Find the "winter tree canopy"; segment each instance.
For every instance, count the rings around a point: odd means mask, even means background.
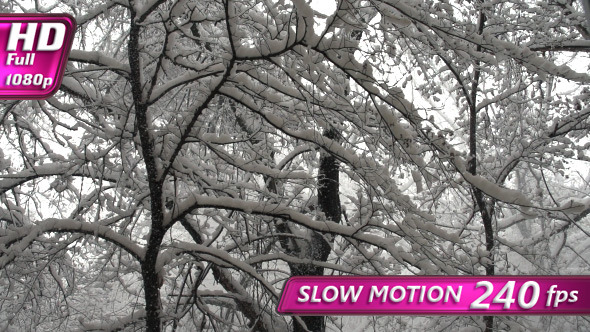
[[[401,275],[588,274],[590,183],[589,163],[590,29],[581,2],[569,0],[527,1],[402,1],[342,0],[309,2],[304,0],[37,0],[30,2],[11,0],[0,3],[1,12],[68,13],[77,19],[76,37],[60,91],[47,100],[2,101],[0,136],[0,330],[167,331],[335,331],[454,330],[588,330],[590,323],[586,317],[294,317],[277,315],[276,307],[284,281],[295,275]]]

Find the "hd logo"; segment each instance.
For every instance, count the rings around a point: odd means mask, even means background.
[[[50,97],[59,89],[71,47],[76,25],[74,18],[66,14],[0,14],[0,99],[44,99]]]

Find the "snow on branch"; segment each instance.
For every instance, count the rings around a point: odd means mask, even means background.
[[[430,261],[420,259],[415,253],[406,252],[403,247],[380,235],[375,235],[362,231],[365,225],[355,226],[351,226],[315,220],[309,216],[297,211],[287,205],[265,202],[255,202],[227,197],[214,197],[199,195],[194,195],[189,198],[179,203],[178,208],[172,213],[166,213],[164,221],[164,225],[168,225],[172,222],[182,218],[196,209],[203,208],[210,208],[232,210],[284,219],[318,232],[325,234],[339,235],[348,238],[353,238],[386,250],[395,259],[399,262],[405,262],[427,272],[437,271],[441,268],[449,273],[453,273],[453,267],[444,267],[444,264],[439,264],[437,267]],[[373,227],[378,227],[378,225],[370,225]],[[449,234],[448,238],[453,238]],[[384,229],[388,228],[385,224]]]
[[[78,26],[82,26],[94,20],[99,16],[109,12],[114,7],[118,5],[125,7],[130,7],[128,0],[109,0],[104,3],[101,3],[94,8],[90,10],[85,14],[81,16],[76,17],[76,22]]]
[[[39,222],[37,225],[30,225],[14,228],[10,228],[0,233],[0,250],[4,255],[0,256],[0,268],[2,268],[27,248],[43,234],[51,232],[76,233],[91,235],[101,238],[125,250],[139,260],[142,260],[144,255],[144,249],[125,236],[106,226],[96,223],[83,222],[71,219],[61,219],[51,218]],[[110,219],[117,219],[121,218],[119,215]]]
[[[42,177],[59,175],[67,173],[70,170],[77,166],[77,164],[73,162],[55,162],[57,163],[52,163],[34,166],[23,170],[17,173],[7,174],[1,175],[0,184],[0,195],[28,181]]]
[[[21,171],[9,174],[0,175],[0,195],[5,193],[10,190],[29,181],[44,177],[59,176],[77,176],[84,177],[112,182],[117,182],[122,185],[120,175],[109,170],[105,170],[101,173],[96,173],[93,168],[89,168],[81,167],[84,161],[82,160],[77,160],[75,161],[68,161],[49,163],[40,165],[32,166]],[[54,160],[63,159],[61,156],[49,156],[54,158]]]
[[[384,165],[378,165],[370,158],[358,156],[355,152],[350,149],[345,148],[338,142],[325,137],[322,133],[312,129],[302,130],[297,130],[289,128],[286,124],[285,118],[275,114],[274,112],[259,107],[256,102],[250,96],[243,93],[235,88],[223,87],[220,92],[234,99],[254,112],[260,114],[268,123],[291,137],[314,143],[350,166],[373,188],[381,188],[382,194],[393,201],[399,206],[409,213],[413,213],[422,217],[428,220],[433,220],[432,216],[419,210],[410,200],[406,195],[402,194],[394,181],[391,181],[389,171]],[[418,154],[414,156],[418,159]]]
[[[535,44],[527,46],[533,51],[537,51],[542,52],[546,51],[563,52],[583,52],[590,53],[590,40],[574,40],[572,41],[565,41],[557,43],[543,45],[539,44]]]
[[[440,21],[432,17],[426,12],[416,8],[416,6],[400,1],[387,0],[387,1],[375,3],[381,13],[389,13],[393,8],[414,22],[418,22],[429,29],[437,31],[445,43],[454,49],[458,48],[477,58],[481,56],[474,53],[474,50],[468,47],[463,47],[461,42],[466,41],[472,44],[481,46],[481,48],[488,51],[494,59],[480,58],[479,61],[490,62],[494,66],[499,57],[510,57],[516,60],[529,70],[541,75],[548,74],[560,77],[577,82],[590,82],[590,74],[577,72],[564,64],[559,66],[548,60],[539,56],[532,50],[528,47],[522,47],[511,42],[502,40],[494,36],[493,33],[484,32],[483,34],[467,33],[463,33],[460,29],[450,28],[441,24]]]
[[[148,104],[154,103],[169,91],[176,87],[189,84],[198,80],[208,77],[216,77],[221,80],[221,75],[225,73],[226,67],[221,63],[217,63],[213,64],[209,64],[200,66],[195,70],[170,80],[154,89],[148,99]],[[217,84],[212,82],[209,86],[216,86]]]
[[[115,331],[124,330],[128,326],[137,323],[137,322],[145,319],[145,310],[143,309],[133,310],[133,312],[127,316],[118,318],[115,320],[105,320],[89,322],[80,321],[83,330],[90,331]]]
[[[93,64],[115,71],[119,71],[129,75],[130,72],[130,68],[128,64],[125,64],[98,51],[71,50],[69,60],[84,63]]]
[[[312,179],[313,177],[306,172],[298,171],[285,171],[267,166],[250,160],[245,160],[236,155],[232,155],[220,148],[219,148],[212,144],[207,144],[208,146],[215,154],[228,163],[238,168],[248,172],[265,175],[277,179]],[[207,141],[203,140],[203,142],[208,143]]]
[[[171,261],[175,257],[183,253],[190,253],[199,255],[203,259],[211,262],[220,267],[232,268],[240,270],[248,274],[260,282],[260,283],[277,301],[279,298],[279,294],[271,284],[262,276],[258,273],[256,269],[239,258],[232,257],[226,251],[194,243],[182,242],[175,241],[169,245],[169,248],[163,251],[158,257],[156,265],[157,271],[162,271],[163,267]]]
[[[532,203],[522,192],[515,190],[502,187],[478,175],[473,175],[466,171],[461,173],[466,181],[473,185],[487,195],[496,199],[503,202],[519,205],[525,207],[533,207]]]

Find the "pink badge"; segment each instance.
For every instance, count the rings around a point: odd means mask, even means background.
[[[71,47],[76,26],[74,18],[67,14],[0,14],[0,76],[0,99],[44,99],[50,97],[59,89]]]

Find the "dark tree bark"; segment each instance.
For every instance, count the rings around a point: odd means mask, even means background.
[[[140,262],[144,293],[146,316],[146,332],[161,332],[161,315],[160,282],[156,264],[163,238],[167,230],[163,223],[162,182],[158,174],[153,141],[150,135],[148,123],[148,107],[143,99],[142,88],[140,80],[141,65],[139,59],[139,40],[140,26],[135,22],[136,14],[132,9],[128,46],[128,54],[131,73],[130,79],[136,117],[136,131],[141,143],[141,151],[146,168],[149,190],[151,217],[151,224],[150,233],[146,245],[145,257]]]
[[[341,223],[341,205],[339,195],[339,164],[335,157],[331,155],[323,153],[320,159],[320,164],[318,172],[318,203],[319,211],[323,213],[328,223],[329,222]],[[310,256],[305,258],[310,258],[315,261],[326,262],[330,253],[331,249],[330,243],[321,235],[313,231],[308,250]],[[311,275],[318,276],[323,275],[323,267],[310,264],[290,264],[291,270],[293,276]],[[301,318],[309,331],[317,332],[321,332],[325,331],[325,320],[323,316],[305,316]],[[324,132],[324,136],[333,140],[336,140],[338,136],[336,129],[332,128]],[[295,332],[306,331],[296,320],[293,328]]]
[[[469,125],[469,157],[468,170],[472,175],[477,175],[477,106],[477,94],[481,73],[480,63],[476,60],[473,80],[471,86],[471,93],[469,107],[470,112]],[[490,263],[485,266],[486,275],[495,275],[495,270],[494,258],[492,252],[494,245],[493,223],[492,219],[493,215],[493,203],[487,203],[484,198],[482,191],[474,186],[472,186],[472,191],[476,206],[480,213],[483,222],[486,244],[486,249],[489,254]],[[482,35],[487,19],[482,7],[479,12],[478,25],[478,34]],[[486,327],[485,331],[489,332],[493,331],[494,320],[493,316],[484,316],[484,320]],[[483,50],[480,44],[476,48],[479,53]]]

